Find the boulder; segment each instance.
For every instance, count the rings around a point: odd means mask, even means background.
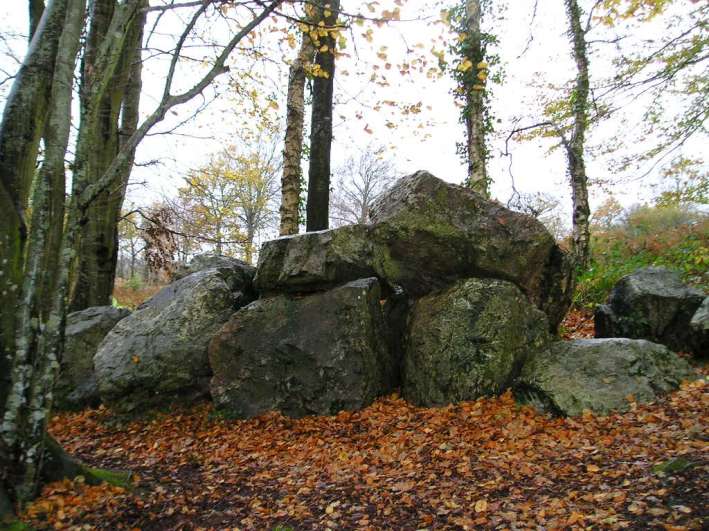
[[[709,297],[705,297],[704,301],[699,307],[690,321],[690,325],[694,332],[698,337],[698,350],[694,350],[696,355],[705,357],[709,356]]]
[[[349,225],[337,229],[313,232],[290,236],[286,236],[264,243],[260,251],[258,267],[254,282],[257,289],[262,293],[322,291],[353,280],[375,276],[374,259],[374,245],[370,239],[368,227],[364,225]]]
[[[190,274],[206,269],[219,268],[227,268],[232,269],[236,272],[240,272],[243,276],[243,282],[252,282],[255,272],[255,268],[243,261],[232,257],[210,253],[204,253],[193,257],[188,264],[179,266],[172,276],[173,281],[183,278]]]
[[[100,344],[104,338],[115,325],[130,314],[130,310],[117,308],[110,306],[91,307],[81,311],[70,313],[67,317],[65,332],[65,343],[58,380],[54,388],[54,400],[53,405],[58,409],[80,409],[84,407],[95,406],[100,402],[94,371],[93,359]]]
[[[337,229],[282,238],[263,244],[255,282],[258,289],[264,292],[286,291],[295,292],[317,291],[364,276],[375,276],[390,286],[401,286],[410,296],[417,297],[446,287],[459,279],[477,277],[507,280],[517,285],[535,305],[547,314],[552,329],[556,328],[568,309],[570,298],[565,282],[568,265],[566,256],[543,225],[532,217],[511,211],[498,203],[487,199],[467,188],[447,183],[426,172],[419,172],[400,180],[374,203],[371,212],[372,224],[349,226]]]
[[[505,281],[486,279],[466,279],[458,282],[444,291],[424,296],[414,304],[410,317],[408,335],[403,365],[403,394],[406,399],[418,405],[435,406],[476,399],[482,396],[496,395],[509,388],[519,373],[529,353],[546,347],[551,339],[545,314],[533,306],[515,285]]]
[[[596,338],[621,337],[643,339],[662,344],[675,351],[700,353],[703,341],[702,334],[691,327],[690,322],[705,298],[701,291],[687,286],[681,281],[678,273],[664,268],[648,267],[639,270],[621,279],[612,290],[606,305],[599,306],[595,313]]]
[[[163,405],[177,400],[187,402],[208,394],[211,372],[208,361],[207,348],[212,337],[237,309],[251,301],[249,284],[245,284],[241,268],[220,267],[193,273],[169,285],[143,304],[109,333],[99,347],[94,362],[100,395],[104,403],[121,413],[129,413],[137,410]]]
[[[615,411],[627,411],[630,407],[629,396],[638,402],[648,402],[663,394],[677,389],[681,381],[692,378],[694,374],[688,363],[664,346],[647,341],[621,338],[585,339],[555,342],[549,350],[534,353],[523,368],[515,393],[519,401],[531,404],[552,414],[575,416],[587,409],[599,414],[605,415]]]
[[[312,414],[331,415],[343,410],[357,410],[369,405],[376,397],[392,390],[397,363],[390,350],[390,336],[385,321],[379,282],[374,277],[354,281],[328,291],[301,296],[281,295],[258,300],[236,312],[213,339],[208,353],[214,374],[211,384],[211,393],[217,408],[233,418],[249,418],[275,409],[293,418]]]

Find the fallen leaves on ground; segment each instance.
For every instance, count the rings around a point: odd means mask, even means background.
[[[599,417],[589,414],[573,419],[550,418],[515,404],[511,395],[431,409],[413,407],[394,395],[380,400],[361,412],[293,420],[274,413],[242,422],[216,418],[208,404],[154,418],[120,423],[105,408],[55,416],[49,429],[68,450],[94,466],[131,470],[140,477],[131,492],[109,486],[90,487],[79,481],[48,485],[24,518],[40,529],[276,529],[525,529],[529,528],[700,529],[707,519],[707,459],[709,388],[701,379],[651,405],[638,405],[630,413]],[[655,466],[680,457],[693,465],[662,475]]]
[[[595,331],[594,316],[593,312],[587,309],[572,308],[567,314],[561,326],[562,338],[568,340],[591,338],[595,337]]]

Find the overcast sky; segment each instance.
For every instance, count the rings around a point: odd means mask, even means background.
[[[383,87],[367,80],[378,51],[385,45],[389,63],[396,65],[407,59],[406,48],[421,43],[426,47],[442,48],[440,38],[442,26],[436,22],[440,2],[409,0],[402,10],[402,19],[425,19],[417,21],[396,23],[376,30],[374,44],[370,45],[358,35],[359,28],[354,29],[355,40],[350,39],[346,57],[337,62],[336,99],[333,162],[335,167],[348,157],[370,144],[389,146],[388,154],[402,175],[424,168],[450,182],[461,183],[465,176],[465,168],[456,152],[455,143],[463,139],[463,126],[458,122],[459,112],[450,93],[453,85],[447,76],[432,80],[423,75],[403,77],[380,69],[387,77],[391,86]],[[502,43],[498,50],[505,75],[503,86],[494,86],[493,112],[499,120],[501,134],[509,128],[513,117],[526,115],[533,106],[535,94],[530,85],[542,82],[561,84],[573,78],[574,67],[569,54],[565,15],[562,0],[540,0],[537,15],[532,19],[532,0],[513,0],[514,7],[498,13],[494,20],[487,20]],[[175,191],[187,171],[202,164],[225,144],[231,143],[250,122],[243,109],[231,95],[226,77],[206,93],[203,99],[176,109],[156,130],[167,131],[189,116],[203,103],[212,102],[197,117],[178,129],[178,135],[156,135],[146,139],[138,149],[137,162],[158,161],[156,165],[135,168],[129,193],[129,202],[144,204]],[[548,153],[549,142],[534,141],[513,146],[512,172],[518,189],[524,192],[547,192],[561,199],[567,212],[570,204],[565,161],[562,152]],[[260,89],[278,99],[281,118],[285,111],[284,96],[288,73],[279,56],[274,63],[255,66],[236,55],[232,75],[240,77],[240,68],[257,69],[264,81]],[[497,137],[490,145],[494,156],[489,173],[493,178],[493,195],[505,203],[511,194],[510,160],[499,155],[505,144]],[[142,110],[146,114],[152,109],[162,86],[164,61],[149,58],[146,62]],[[0,6],[4,32],[26,33],[27,24],[26,2],[4,0]],[[152,38],[151,47],[166,48],[175,39],[169,35],[179,33],[185,14],[164,17]],[[413,104],[422,101],[422,112],[413,119],[376,111],[371,108],[384,99]],[[611,189],[624,205],[648,199],[653,193],[646,184],[637,183]],[[203,71],[199,65],[185,65],[180,79],[187,84]],[[602,177],[606,169],[590,157],[587,170],[591,177]],[[202,33],[212,38],[227,33],[215,25]],[[592,207],[605,198],[605,191],[592,190]],[[7,70],[13,69],[12,59],[1,57],[0,65]],[[356,9],[360,1],[343,0],[344,9]],[[594,64],[596,71],[605,67],[601,55]],[[21,54],[22,41],[16,41],[16,53]],[[286,47],[281,53],[292,56],[293,51]],[[387,128],[386,121],[395,122],[396,128]],[[522,124],[531,123],[534,117],[530,115]]]

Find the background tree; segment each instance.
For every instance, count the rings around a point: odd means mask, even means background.
[[[233,146],[220,152],[208,165],[192,172],[185,180],[187,185],[179,190],[180,197],[193,223],[188,223],[188,219],[181,214],[183,230],[199,241],[212,246],[217,254],[240,255],[248,264],[253,261],[257,235],[274,225],[276,208],[274,202],[278,194],[278,173],[281,168],[275,144],[262,140],[256,142],[249,151],[242,154]]]
[[[373,201],[393,183],[397,176],[396,170],[392,161],[386,157],[386,148],[370,146],[366,149],[361,151],[357,157],[351,157],[339,168],[336,186],[333,189],[331,199],[331,225],[335,227],[350,224],[365,224],[370,222],[370,208]]]
[[[331,150],[333,125],[332,121],[335,67],[336,35],[340,4],[339,0],[322,1],[317,0],[317,19],[322,22],[324,36],[320,34],[315,45],[316,49],[315,66],[319,74],[315,78],[313,84],[313,94],[308,181],[307,212],[306,231],[327,230],[329,221],[329,203],[331,168]]]
[[[497,43],[496,36],[482,31],[481,27],[484,11],[490,11],[490,0],[461,0],[458,5],[448,11],[447,17],[457,37],[449,48],[456,60],[451,69],[456,86],[454,93],[461,109],[461,118],[466,130],[466,141],[458,146],[459,153],[463,156],[467,166],[466,184],[486,197],[490,196],[490,178],[488,174],[487,163],[490,157],[486,136],[493,131],[489,92],[487,85],[490,63],[498,63],[497,57],[489,52],[489,47]],[[499,74],[495,79],[499,80]]]
[[[129,212],[124,212],[118,225],[119,259],[117,266],[117,273],[124,278],[130,279],[137,276],[139,272],[138,267],[140,263],[140,258],[145,249],[144,238],[139,224],[140,220],[138,211],[131,211]]]
[[[303,131],[305,120],[305,89],[307,70],[312,66],[315,55],[315,47],[310,34],[317,32],[317,26],[312,26],[307,23],[313,19],[313,6],[307,5],[305,21],[301,27],[301,42],[297,57],[289,69],[289,73],[286,106],[287,106],[283,158],[283,174],[281,184],[280,226],[279,231],[280,235],[297,234],[299,229],[300,210],[301,202],[300,193],[302,177],[302,168],[301,164],[303,143]]]
[[[89,15],[90,24],[83,55],[80,94],[81,115],[73,174],[73,188],[80,194],[89,184],[98,181],[118,154],[122,143],[135,132],[138,124],[142,71],[141,51],[148,4],[147,0],[128,2],[133,8],[127,11],[115,0],[94,0]],[[80,235],[78,239],[70,308],[73,312],[87,307],[109,304],[112,291],[118,253],[117,226],[135,154],[135,148],[128,151],[126,160],[114,174],[114,180],[101,191],[85,212]],[[101,53],[101,48],[111,47],[111,55]]]

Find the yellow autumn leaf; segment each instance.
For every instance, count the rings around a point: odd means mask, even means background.
[[[488,504],[486,500],[484,499],[479,499],[475,504],[474,509],[476,513],[479,513],[484,512],[487,510]]]

